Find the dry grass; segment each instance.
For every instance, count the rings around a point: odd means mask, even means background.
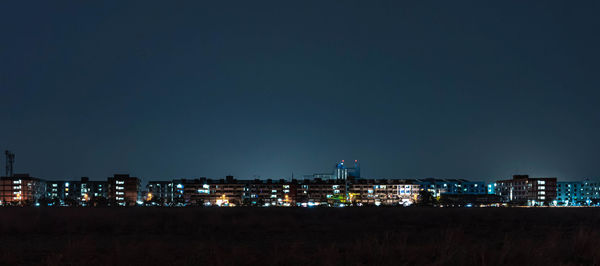
[[[360,208],[354,209],[234,208],[227,209],[157,208],[98,209],[73,208],[2,208],[0,212],[0,261],[2,265],[28,264],[33,265],[302,265],[559,265],[600,265],[600,209],[583,208],[511,209]]]

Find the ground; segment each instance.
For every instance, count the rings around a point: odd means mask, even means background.
[[[530,265],[600,265],[600,208],[465,208],[459,209],[437,208],[364,208],[101,208],[0,208],[0,261],[2,265],[265,265]]]

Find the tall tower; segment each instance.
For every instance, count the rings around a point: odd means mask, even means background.
[[[13,175],[13,170],[14,164],[15,154],[7,150],[5,151],[6,161],[6,173],[5,173],[7,177],[12,177]]]

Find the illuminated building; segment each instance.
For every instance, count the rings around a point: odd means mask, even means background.
[[[297,183],[296,196],[296,204],[299,205],[313,203],[311,204],[330,206],[343,203],[341,202],[347,199],[347,192],[345,180],[332,180],[310,179],[306,179]]]
[[[364,205],[403,205],[407,206],[415,203],[421,187],[411,181],[395,179],[360,179],[352,182],[349,186],[349,195],[351,195],[351,203],[355,204]]]
[[[496,181],[496,194],[502,197],[504,201],[519,205],[535,206],[544,205],[551,205],[556,198],[557,192],[557,178],[531,178],[527,175],[514,175],[513,179]]]
[[[227,176],[226,178],[217,180],[205,178],[193,179],[181,179],[173,180],[174,191],[173,195],[174,199],[173,200],[176,205],[189,206],[213,205],[224,206],[237,206],[242,204],[246,185],[233,178],[233,176]]]
[[[141,200],[141,196],[140,192],[141,188],[140,183],[140,179],[136,177],[131,177],[126,174],[124,175],[116,174],[112,177],[109,177],[107,181],[108,185],[108,200],[111,206],[134,206],[137,202]]]
[[[0,177],[0,201],[2,205],[32,205],[38,202],[44,196],[46,189],[45,181],[34,177],[30,177],[29,174],[15,174],[11,177]]]
[[[557,205],[562,206],[583,206],[598,205],[600,198],[600,182],[596,181],[585,180],[583,181],[557,182],[557,192],[556,201]]]
[[[174,193],[174,188],[173,181],[150,181],[147,186],[147,191],[152,195],[151,200],[159,205],[169,205],[173,203]]]
[[[494,182],[492,183],[488,183],[487,186],[487,194],[497,194],[495,193],[497,184]]]
[[[332,179],[341,180],[352,179],[356,179],[360,178],[360,166],[357,160],[354,161],[354,167],[348,167],[345,163],[343,159],[341,162],[335,164],[334,171],[329,173],[315,173],[311,175],[304,175],[304,179],[310,179],[317,180],[315,179],[328,180]]]
[[[288,181],[281,179],[277,181],[270,179],[265,181],[259,180],[254,180],[246,183],[246,189],[245,198],[249,205],[270,206],[291,206],[295,205],[297,198],[296,192],[297,186],[297,180]]]
[[[90,181],[88,177],[82,177],[80,181],[73,181],[71,186],[73,190],[73,194],[76,200],[83,206],[87,206],[92,200],[108,199],[108,181]]]
[[[78,181],[55,181],[57,180],[46,181],[46,198],[49,202],[49,205],[74,205],[87,206],[92,199],[101,198],[107,199],[107,181],[90,181],[88,177],[83,177]]]
[[[46,185],[47,187],[46,189],[47,199],[60,205],[62,204],[69,195],[70,183],[66,181],[58,181],[52,180],[54,181],[46,181]]]
[[[420,185],[422,189],[424,189],[432,193],[433,197],[439,197],[443,194],[487,194],[486,186],[484,182],[474,181],[470,181],[463,179],[440,179],[428,178],[426,179],[418,179],[414,182]]]
[[[345,180],[349,178],[356,179],[360,178],[360,168],[359,164],[357,160],[354,161],[354,165],[353,167],[349,167],[345,165],[344,160],[340,161],[342,162],[337,163],[335,168],[335,172],[334,174],[336,179],[341,180]]]

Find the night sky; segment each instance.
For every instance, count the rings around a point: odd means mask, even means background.
[[[115,173],[129,173],[147,180],[200,177],[282,178],[331,171],[337,160],[360,160],[363,176],[383,178],[463,178],[488,181],[519,173],[568,179],[596,178],[600,176],[600,33],[600,1],[497,1],[493,3],[450,1],[318,1],[188,1],[184,4],[161,1],[60,1],[7,1],[0,4],[0,148],[16,152],[15,171],[49,179],[67,179],[85,176],[101,180]]]

